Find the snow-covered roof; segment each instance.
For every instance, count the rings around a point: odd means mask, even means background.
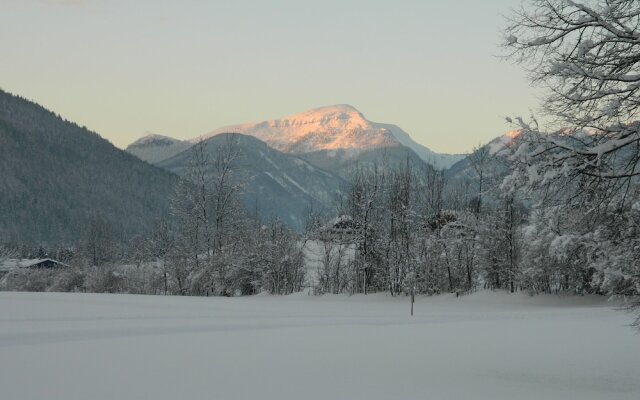
[[[65,267],[69,267],[69,265],[50,258],[41,258],[37,259],[10,259],[0,260],[0,271],[8,271],[13,270],[19,268],[28,268],[33,267],[46,262],[51,262],[59,266]]]

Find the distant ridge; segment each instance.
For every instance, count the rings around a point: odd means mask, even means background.
[[[126,151],[145,161],[153,164],[169,158],[187,149],[192,146],[192,142],[178,140],[167,136],[155,134],[147,134],[147,135],[130,144],[126,149]]]

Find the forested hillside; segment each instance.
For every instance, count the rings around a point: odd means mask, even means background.
[[[76,242],[83,235],[91,220],[100,219],[109,223],[116,236],[123,240],[147,229],[154,219],[168,209],[168,198],[177,180],[173,174],[150,165],[117,148],[94,132],[65,120],[35,103],[0,90],[0,240],[6,242],[62,244]]]

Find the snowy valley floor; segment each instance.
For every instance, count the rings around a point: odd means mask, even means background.
[[[628,326],[633,317],[615,310],[603,298],[511,295],[484,291],[458,299],[450,295],[417,299],[415,317],[410,318],[408,298],[392,298],[386,295],[314,297],[300,294],[284,297],[206,298],[89,294],[29,293],[0,293],[0,399],[38,399],[460,399],[640,399],[640,336]]]

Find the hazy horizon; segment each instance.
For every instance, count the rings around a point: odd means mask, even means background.
[[[223,3],[140,1],[133,5],[117,0],[99,2],[91,0],[2,0],[4,11],[0,17],[0,40],[7,62],[0,64],[0,88],[34,101],[72,121],[92,129],[122,148],[149,132],[184,139],[200,136],[223,126],[277,119],[315,108],[337,104],[350,104],[372,121],[398,125],[419,142],[437,152],[462,153],[509,130],[505,115],[528,115],[538,102],[521,68],[497,58],[504,14],[520,2],[501,0],[480,3],[465,0],[451,4],[409,1],[398,4],[352,1],[347,4],[333,0],[311,5],[288,1]]]

